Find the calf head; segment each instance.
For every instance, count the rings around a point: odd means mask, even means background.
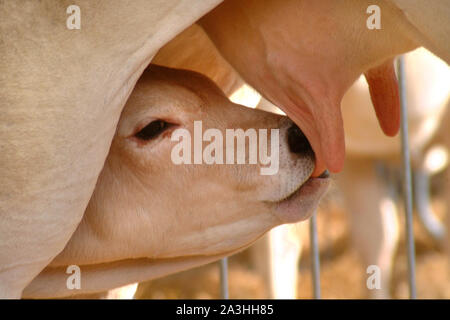
[[[64,250],[52,263],[51,267],[66,266],[70,264],[91,265],[130,259],[148,258],[153,260],[184,257],[225,255],[246,247],[268,230],[276,225],[307,219],[328,185],[327,175],[317,178],[310,177],[314,169],[314,155],[304,135],[288,118],[231,103],[211,81],[199,74],[189,71],[171,69],[153,65],[146,71],[138,82],[123,111],[109,154],[82,222]],[[268,155],[273,163],[279,157],[279,162],[271,175],[261,174],[263,168],[268,168],[271,164],[263,163],[258,155],[256,164],[250,164],[252,145],[251,138],[245,139],[245,164],[208,164],[202,159],[203,164],[178,164],[173,161],[174,148],[181,143],[173,138],[176,132],[189,132],[193,140],[199,123],[194,121],[201,121],[202,133],[211,128],[223,136],[222,150],[224,159],[232,150],[236,156],[239,151],[230,149],[225,142],[227,129],[255,129],[259,142],[263,141],[259,129],[266,129]],[[211,142],[201,142],[204,153]],[[191,159],[195,158],[195,150],[192,146]],[[259,155],[261,142],[257,149]]]

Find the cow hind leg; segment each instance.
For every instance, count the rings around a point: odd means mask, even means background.
[[[366,280],[372,275],[373,270],[379,271],[380,282],[366,283],[371,298],[390,298],[390,285],[393,261],[399,237],[397,209],[392,191],[388,184],[376,173],[374,161],[364,160],[352,160],[348,161],[344,170],[338,179],[338,183],[343,193],[350,220],[353,247],[356,249],[361,258],[367,273]]]
[[[255,244],[251,249],[251,253],[254,267],[257,271],[264,279],[269,291],[269,297],[277,299],[294,299],[297,297],[298,277],[298,266],[301,254],[302,244],[300,233],[305,231],[305,223],[296,224],[282,225],[273,229]]]

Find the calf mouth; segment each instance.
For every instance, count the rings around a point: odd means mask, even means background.
[[[319,175],[313,175],[314,171],[314,164],[307,176],[303,177],[298,183],[297,187],[293,189],[282,197],[270,203],[271,208],[274,214],[282,224],[298,222],[309,218],[317,207],[320,200],[327,190],[330,183],[330,174],[327,169]],[[315,163],[315,154],[306,136],[298,126],[290,119],[286,117],[286,122],[284,125],[288,126],[287,135],[287,142],[290,153],[303,158],[309,158]]]
[[[286,197],[274,203],[274,214],[280,219],[282,223],[292,223],[301,221],[310,218],[316,209],[322,196],[325,194],[328,189],[331,180],[328,170],[325,170],[320,176],[316,177],[311,176],[300,186],[294,191]]]

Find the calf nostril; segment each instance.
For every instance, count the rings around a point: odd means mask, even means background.
[[[312,150],[312,149],[309,142],[303,132],[296,125],[292,125],[288,130],[287,134],[288,138],[288,144],[289,148],[292,153],[305,154],[313,151]]]

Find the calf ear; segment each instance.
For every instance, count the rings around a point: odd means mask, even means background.
[[[399,130],[400,122],[400,111],[399,92],[397,79],[394,67],[393,60],[389,60],[381,65],[366,71],[365,76],[368,83],[372,102],[380,125],[384,133],[389,136],[395,136]]]

